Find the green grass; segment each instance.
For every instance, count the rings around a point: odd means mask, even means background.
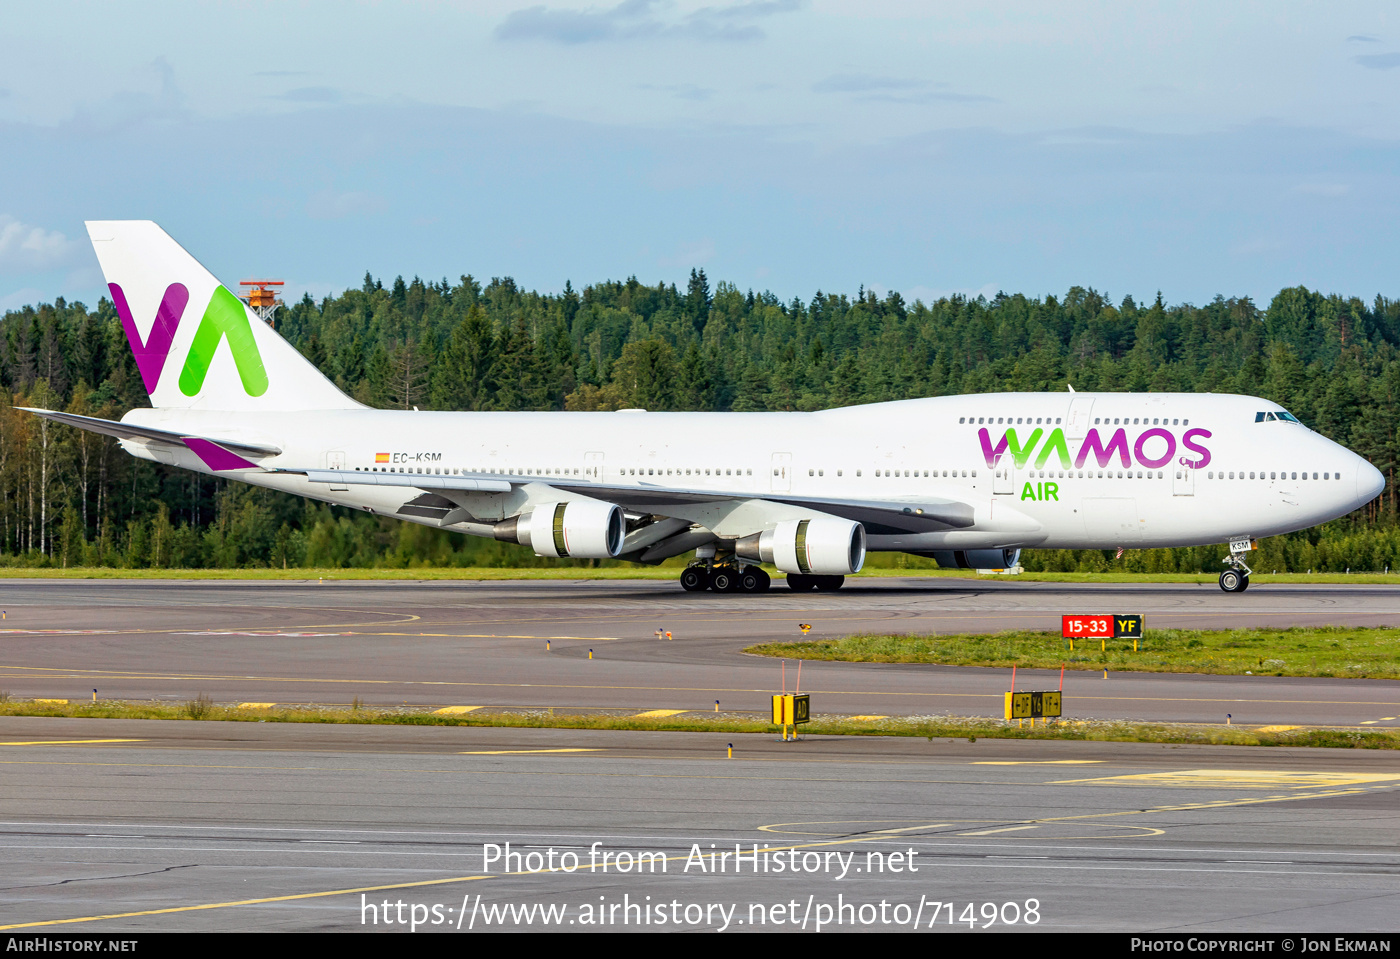
[[[748,647],[745,652],[783,658],[861,662],[919,663],[965,666],[1037,668],[1192,673],[1400,679],[1400,628],[1300,627],[1287,629],[1193,630],[1149,629],[1135,652],[1131,640],[1076,640],[1071,653],[1068,642],[1053,632],[1015,631],[992,634],[927,635],[856,635],[834,640],[762,644]]]
[[[713,714],[700,711],[671,717],[643,719],[624,714],[565,714],[543,709],[485,712],[454,716],[438,716],[426,708],[334,707],[278,707],[266,710],[211,704],[204,698],[172,704],[110,701],[63,704],[0,699],[0,716],[25,716],[114,719],[480,727],[544,728],[777,734],[777,728],[756,714]],[[1187,744],[1400,749],[1400,730],[1365,730],[1304,727],[1282,730],[1230,726],[1110,721],[1063,721],[1030,727],[992,718],[940,716],[887,717],[873,720],[818,714],[799,730],[804,735],[900,736],[933,739],[1020,739]]]

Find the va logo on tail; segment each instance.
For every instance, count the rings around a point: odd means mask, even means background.
[[[227,338],[242,386],[248,395],[256,397],[266,392],[269,382],[244,306],[228,289],[217,285],[197,329],[178,382],[181,392],[192,398],[200,392],[220,341]],[[189,298],[188,289],[181,283],[170,283],[162,298],[149,337],[143,343],[122,288],[117,283],[108,284],[147,392],[154,394]]]

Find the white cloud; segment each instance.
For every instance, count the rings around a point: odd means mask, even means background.
[[[24,223],[7,214],[0,214],[0,273],[13,273],[38,270],[45,270],[64,265],[70,260],[78,245],[61,233]]]

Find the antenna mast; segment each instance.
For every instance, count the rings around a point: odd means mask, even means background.
[[[284,303],[278,295],[280,291],[269,288],[283,286],[285,281],[269,279],[247,279],[240,282],[241,291],[239,298],[262,320],[272,327],[275,310]]]

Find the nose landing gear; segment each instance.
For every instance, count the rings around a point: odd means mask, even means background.
[[[1248,573],[1233,569],[1222,571],[1219,580],[1220,588],[1227,592],[1242,592],[1248,588],[1249,582],[1249,577]]]
[[[1252,571],[1244,561],[1243,556],[1252,546],[1252,540],[1232,541],[1230,555],[1221,561],[1231,566],[1220,574],[1219,583],[1221,590],[1228,592],[1243,592],[1248,588],[1250,575]]]

